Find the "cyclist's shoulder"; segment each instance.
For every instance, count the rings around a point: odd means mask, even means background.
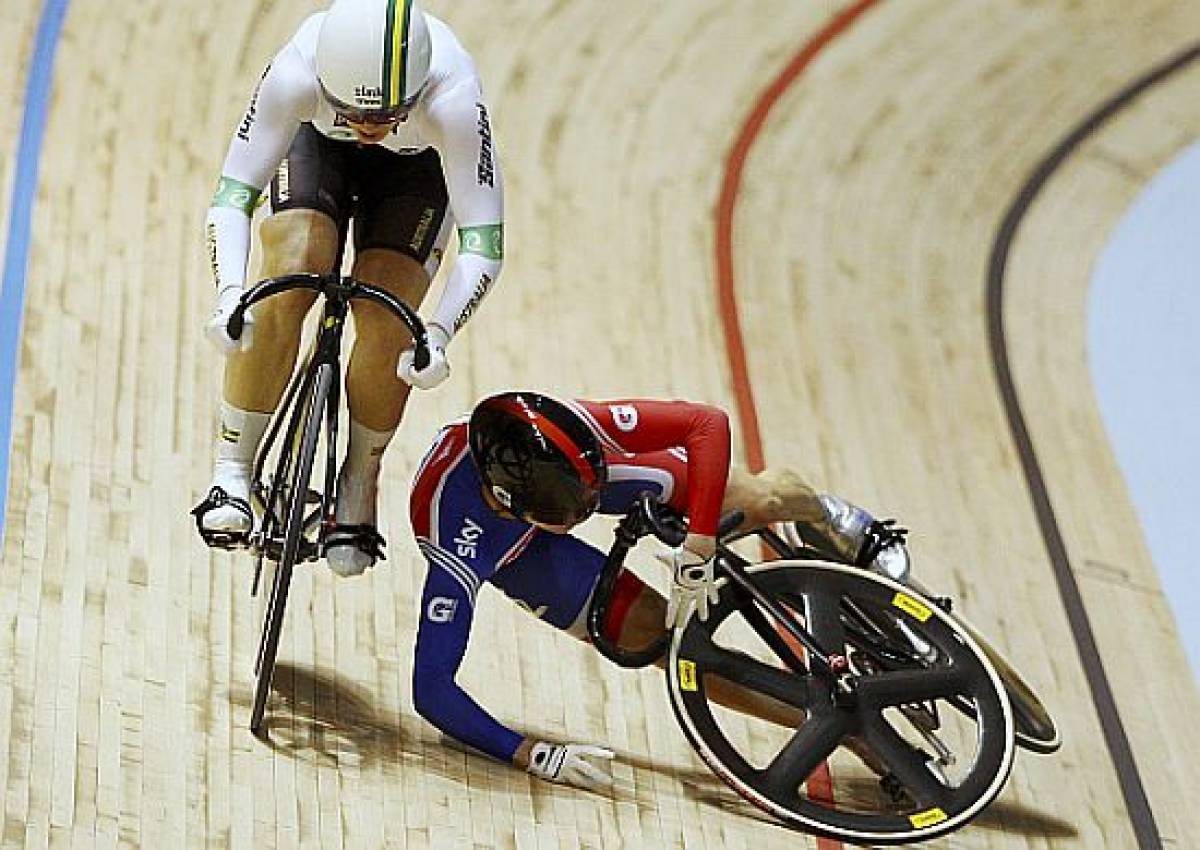
[[[440,62],[451,64],[463,62],[469,63],[474,71],[474,59],[459,39],[453,29],[444,21],[427,12],[426,19],[429,28],[432,53],[431,58],[431,66],[436,67]]]
[[[299,78],[311,79],[312,84],[316,85],[316,52],[321,23],[325,16],[325,12],[318,12],[309,16],[302,22],[289,40],[282,45],[275,58],[273,64],[281,66],[290,75],[295,75]]]
[[[273,103],[298,117],[306,118],[315,106],[319,93],[315,62],[316,42],[323,12],[308,17],[292,37],[280,47],[265,71],[256,98],[271,99]]]
[[[430,31],[432,50],[427,93],[422,99],[419,109],[423,108],[429,111],[444,96],[451,93],[467,92],[472,102],[477,99],[482,90],[482,85],[475,60],[448,25],[439,19],[426,13]]]
[[[659,400],[644,398],[616,398],[601,400],[573,399],[566,402],[584,416],[585,420],[612,436],[634,431],[640,426],[654,421],[670,408],[670,403],[665,403]]]
[[[421,482],[431,478],[441,479],[459,464],[465,457],[469,445],[467,427],[468,421],[465,416],[445,424],[438,432],[419,465],[415,477],[415,482]]]

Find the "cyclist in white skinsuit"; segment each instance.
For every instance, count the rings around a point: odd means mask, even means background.
[[[263,278],[298,272],[328,273],[337,265],[353,218],[354,277],[383,287],[415,307],[423,299],[454,225],[458,226],[459,252],[440,301],[427,317],[432,357],[425,369],[415,370],[408,335],[391,314],[372,304],[353,304],[356,340],[347,370],[347,396],[351,419],[348,450],[337,481],[337,529],[329,536],[329,566],[342,575],[358,574],[380,556],[375,507],[380,458],[399,424],[411,385],[429,390],[449,377],[446,346],[476,310],[499,276],[503,255],[503,192],[500,168],[494,152],[489,115],[473,60],[444,22],[423,13],[415,0],[336,0],[328,11],[310,16],[271,62],[232,138],[205,226],[217,300],[205,333],[228,356],[214,470],[207,497],[193,510],[200,533],[210,545],[233,547],[243,544],[253,521],[248,502],[252,460],[273,411],[279,403],[297,357],[301,325],[316,296],[310,291],[289,292],[256,305],[241,340],[230,339],[225,325],[246,283],[252,213],[269,182],[270,215],[262,222]]]

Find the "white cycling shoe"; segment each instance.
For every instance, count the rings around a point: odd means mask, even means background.
[[[220,464],[215,470],[208,494],[191,512],[196,522],[198,532],[207,545],[214,548],[235,549],[246,545],[253,523],[253,515],[249,502],[250,491],[249,470],[235,467],[229,464]]]
[[[325,556],[330,569],[342,578],[360,575],[375,564],[377,560],[385,558],[383,547],[387,544],[375,525],[377,489],[377,482],[364,483],[349,480],[344,470],[338,476],[335,516],[336,524],[325,540]]]
[[[785,523],[782,530],[784,539],[792,546],[806,545],[839,561],[867,568],[899,582],[906,580],[911,568],[911,563],[904,541],[906,530],[895,526],[895,520],[876,520],[868,512],[836,496],[825,494],[818,497],[826,513],[826,519],[818,523]]]

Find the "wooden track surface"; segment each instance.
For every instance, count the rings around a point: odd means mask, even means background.
[[[257,623],[246,559],[207,552],[186,515],[207,481],[221,364],[199,335],[211,302],[200,226],[230,133],[264,64],[315,2],[72,0],[57,60],[27,282],[0,589],[0,784],[4,847],[522,847],[816,847],[816,841],[765,823],[709,775],[675,727],[658,672],[623,673],[490,592],[481,595],[473,646],[460,680],[502,719],[556,738],[602,741],[619,751],[618,789],[611,799],[551,786],[449,747],[413,711],[408,679],[423,565],[408,534],[406,483],[436,428],[489,390],[518,385],[583,396],[666,395],[734,403],[714,292],[714,208],[727,150],[760,91],[842,5],[785,1],[427,3],[453,25],[483,70],[508,186],[508,259],[501,284],[452,351],[453,380],[416,400],[387,461],[382,513],[391,558],[365,579],[337,582],[323,567],[298,574],[289,608],[271,747],[246,731]],[[883,0],[824,50],[776,106],[748,161],[733,232],[738,299],[768,464],[801,468],[821,486],[905,520],[920,576],[947,593],[1016,660],[1062,721],[1067,744],[1054,758],[1019,755],[1009,788],[976,825],[930,846],[949,848],[1137,847],[996,388],[984,321],[986,263],[1002,215],[1034,166],[1095,107],[1200,33],[1200,6],[1167,0],[1059,2]],[[1190,790],[1200,785],[1199,698],[1093,401],[1083,333],[1091,264],[1139,187],[1200,133],[1200,68],[1172,76],[1105,125],[1064,164],[1030,211],[1012,247],[1004,313],[1019,396],[1164,846],[1186,848],[1200,829]],[[0,34],[0,160],[8,196],[38,3],[19,0]]]

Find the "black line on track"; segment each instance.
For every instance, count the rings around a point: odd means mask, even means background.
[[[1050,178],[1087,138],[1146,91],[1200,58],[1200,42],[1173,56],[1115,94],[1074,129],[1037,165],[1007,210],[995,238],[988,268],[986,301],[989,342],[1000,391],[1059,590],[1102,727],[1106,744],[1124,794],[1126,808],[1141,850],[1161,850],[1164,846],[1100,656],[1091,624],[1066,549],[1012,379],[1002,313],[1005,276],[1010,250],[1024,217]]]

